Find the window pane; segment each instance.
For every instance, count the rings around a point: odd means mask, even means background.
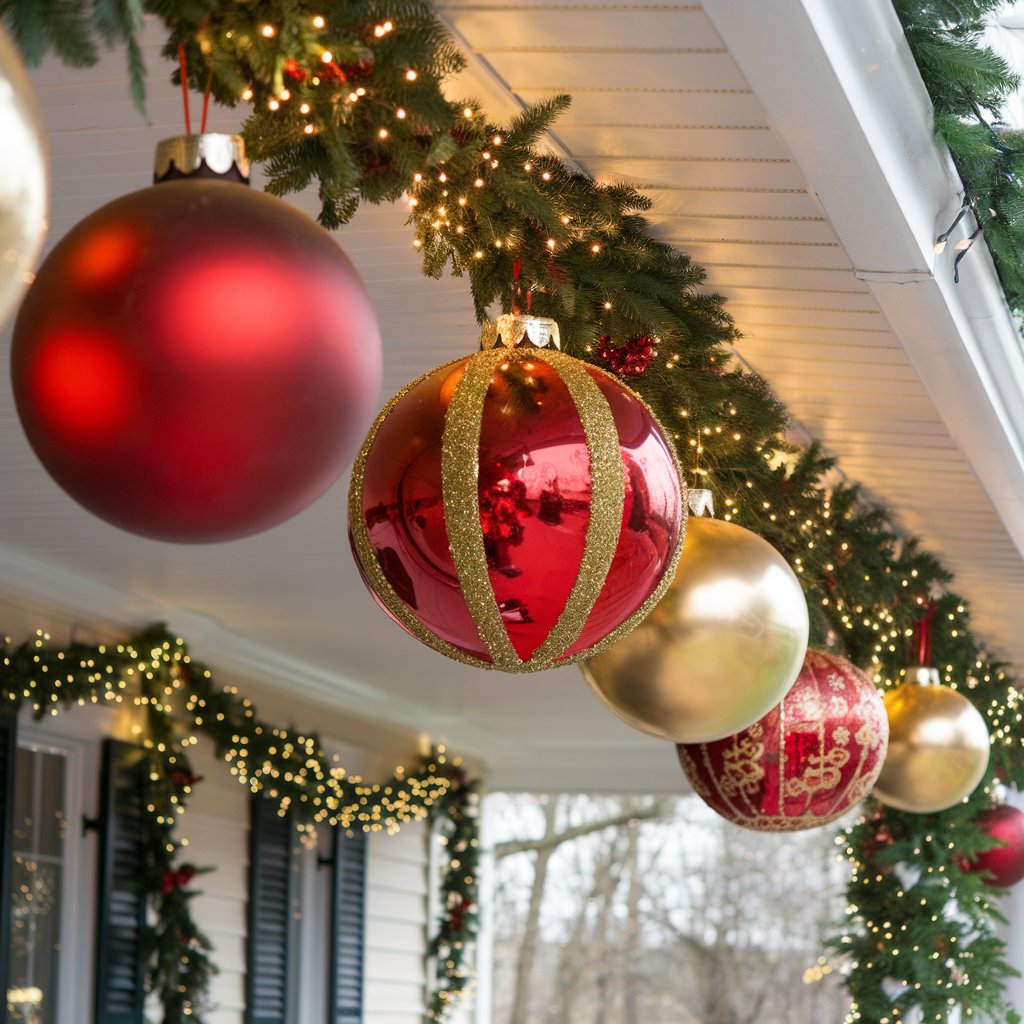
[[[60,905],[63,874],[65,811],[64,799],[65,759],[61,755],[21,748],[18,752],[15,784],[16,788],[11,906],[10,977],[6,1001],[10,1020],[32,1024],[55,1024],[57,1017],[57,986],[60,949]]]

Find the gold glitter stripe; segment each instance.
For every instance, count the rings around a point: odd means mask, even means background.
[[[593,657],[605,651],[631,632],[645,620],[665,594],[674,580],[683,548],[689,511],[685,479],[674,445],[652,409],[638,393],[624,384],[616,377],[600,368],[590,365],[589,369],[607,377],[628,394],[644,408],[658,428],[677,474],[681,506],[678,539],[661,579],[649,597],[637,611],[601,640],[570,658],[557,661],[557,665],[570,664],[583,659]]]
[[[466,364],[466,370],[456,387],[446,415],[443,434],[441,466],[445,520],[450,550],[466,604],[496,668],[511,672],[521,672],[525,669],[509,638],[489,576],[479,504],[479,449],[484,403],[494,370],[501,364],[516,358],[516,354],[500,348],[478,353]]]
[[[547,667],[577,640],[603,588],[619,541],[625,500],[625,474],[617,430],[609,403],[581,361],[556,351],[546,350],[534,357],[546,362],[556,370],[575,405],[581,421],[588,449],[591,492],[589,519],[580,567],[564,608],[552,630],[530,658],[527,667],[531,670]]]
[[[455,366],[464,360],[458,359],[422,375],[398,392],[385,406],[372,425],[355,460],[351,476],[348,500],[349,524],[357,557],[375,593],[391,614],[414,636],[429,647],[454,660],[477,667],[489,668],[493,666],[455,647],[429,630],[394,590],[382,570],[371,542],[366,524],[363,506],[363,487],[367,458],[381,426],[397,405],[410,391],[442,369]]]

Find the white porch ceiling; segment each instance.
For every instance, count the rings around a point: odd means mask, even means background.
[[[874,243],[897,258],[914,234],[899,218],[881,217],[854,236],[855,213],[879,200],[874,184],[856,165],[838,188],[834,155],[846,146],[867,165],[871,139],[851,138],[841,100],[807,78],[831,72],[823,49],[793,55],[809,24],[801,0],[709,0],[702,4],[446,2],[437,5],[471,56],[463,87],[498,117],[555,91],[576,97],[552,144],[597,177],[637,182],[656,199],[651,220],[661,237],[682,247],[708,269],[708,286],[724,294],[744,336],[739,353],[774,384],[798,421],[840,458],[843,470],[894,507],[903,525],[944,558],[976,610],[977,626],[1009,658],[1024,665],[1024,642],[1013,611],[1024,604],[1024,557],[1012,539],[1014,500],[1024,502],[1012,422],[994,437],[965,375],[960,395],[939,380],[913,327],[944,298],[940,287],[900,295],[891,273],[902,269],[907,281],[932,282],[929,262],[868,266]],[[520,678],[480,672],[448,662],[402,634],[376,608],[358,581],[346,544],[344,482],[296,519],[254,539],[200,548],[171,546],[126,535],[81,511],[52,484],[23,439],[7,387],[0,396],[0,594],[79,615],[84,620],[139,625],[155,617],[171,622],[212,665],[250,673],[415,732],[428,732],[490,762],[498,786],[683,789],[672,749],[622,726],[593,699],[575,668]],[[148,183],[154,141],[180,131],[180,97],[167,83],[156,30],[148,34],[150,125],[143,125],[131,105],[120,53],[83,72],[49,63],[33,76],[50,136],[53,172],[52,242],[103,202]],[[364,209],[338,237],[364,277],[380,316],[385,344],[385,398],[429,366],[472,350],[477,334],[465,280],[427,281],[421,276],[401,208]],[[810,95],[836,134],[821,130],[779,82]],[[979,278],[992,273],[983,253],[971,253],[963,269]],[[933,219],[958,203],[952,188],[934,199]],[[211,127],[231,131],[237,123],[231,112],[219,112]],[[1009,316],[997,300],[989,315],[1004,328]],[[930,149],[932,178],[942,160]]]

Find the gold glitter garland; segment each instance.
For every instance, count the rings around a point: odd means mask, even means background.
[[[534,653],[525,667],[529,671],[548,667],[577,640],[603,588],[619,542],[625,498],[625,476],[618,432],[609,403],[581,361],[553,350],[544,350],[539,356],[534,349],[529,356],[546,362],[556,370],[567,390],[581,419],[590,461],[591,490],[590,513],[580,568],[562,613],[546,639]]]
[[[396,393],[384,407],[374,422],[356,457],[351,476],[348,500],[349,523],[356,555],[374,592],[390,613],[414,636],[429,647],[454,660],[477,667],[492,668],[490,664],[472,656],[439,637],[426,627],[394,590],[381,567],[370,539],[363,508],[363,487],[367,460],[381,426],[399,403],[414,389],[441,369],[464,363],[463,357],[434,368],[416,379]]]
[[[573,657],[560,661],[559,665],[568,664],[603,653],[642,623],[664,596],[674,580],[683,549],[689,513],[688,504],[688,493],[683,470],[674,446],[668,441],[669,436],[651,407],[637,392],[623,383],[620,379],[599,367],[587,364],[589,371],[606,377],[644,409],[657,426],[677,475],[680,497],[680,520],[677,544],[657,585],[644,603],[629,617],[602,639]]]
[[[517,359],[519,353],[498,348],[478,353],[469,360],[446,413],[442,442],[441,476],[446,529],[449,547],[464,599],[480,636],[493,660],[493,667],[510,672],[523,671],[523,663],[514,649],[503,622],[488,570],[479,500],[479,450],[484,404],[494,371],[499,365]]]

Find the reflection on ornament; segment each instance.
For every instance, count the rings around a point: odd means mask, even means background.
[[[614,646],[580,665],[584,676],[600,699],[629,725],[663,739],[688,743],[705,742],[731,735],[754,722],[782,699],[800,672],[806,650],[809,626],[806,602],[798,580],[781,555],[763,539],[737,524],[691,515],[680,562],[669,590],[641,626]],[[691,507],[708,492],[690,491]]]
[[[4,323],[32,278],[32,269],[41,248],[47,225],[48,191],[48,174],[45,137],[28,77],[14,46],[0,27],[0,139],[4,140],[0,146],[0,326]]]
[[[192,136],[167,144],[162,183],[111,202],[73,228],[47,258],[17,317],[12,350],[12,379],[21,423],[40,461],[71,497],[108,522],[146,537],[185,542],[225,541],[270,528],[306,507],[336,480],[353,454],[376,403],[382,369],[379,330],[369,298],[354,268],[331,236],[290,205],[242,186],[240,141],[224,136]],[[194,161],[195,176],[179,180],[184,172],[178,161]],[[228,181],[217,178],[226,146]],[[230,145],[236,145],[237,163],[230,163]]]
[[[507,671],[535,671],[584,656],[611,635],[619,635],[637,624],[667,584],[683,531],[682,489],[671,448],[646,405],[610,375],[557,351],[532,346],[505,347],[509,329],[514,331],[514,346],[528,333],[545,343],[552,335],[551,322],[532,317],[504,318],[502,345],[435,369],[406,388],[387,405],[370,432],[352,475],[349,528],[362,577],[378,602],[406,630],[436,650],[463,662]],[[497,340],[496,327],[484,337]]]
[[[975,823],[999,844],[979,854],[973,861],[961,861],[961,868],[966,871],[986,874],[988,883],[999,888],[1009,888],[1024,879],[1024,812],[1010,805],[1001,805],[983,810]]]
[[[752,830],[772,832],[795,831],[826,824],[841,816],[868,794],[880,769],[885,752],[888,729],[884,706],[876,688],[862,671],[834,654],[809,650],[797,680],[781,704],[741,733],[709,743],[678,745],[679,760],[697,795],[727,820]]]
[[[939,684],[937,670],[917,667],[906,670],[908,681],[886,694],[884,699],[890,726],[890,740],[885,762],[873,795],[882,802],[896,808],[917,813],[930,813],[947,809],[970,795],[984,777],[989,759],[989,737],[984,718],[969,699],[949,687]]]

